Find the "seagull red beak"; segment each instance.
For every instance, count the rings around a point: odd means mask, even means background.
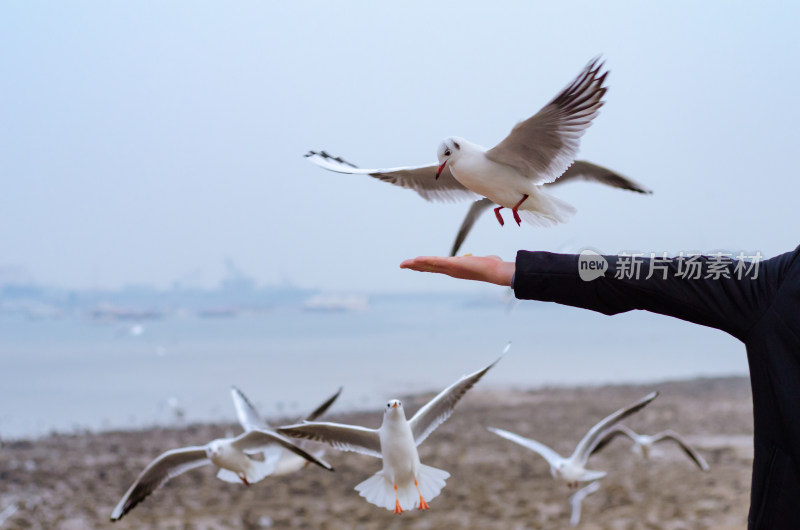
[[[444,169],[447,162],[447,160],[444,161],[438,168],[436,174],[436,178],[437,180]]]
[[[396,408],[398,405],[396,402],[392,404],[392,408]]]

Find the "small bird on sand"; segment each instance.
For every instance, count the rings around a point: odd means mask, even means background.
[[[517,124],[506,138],[490,150],[458,137],[447,137],[437,148],[438,165],[402,167],[387,169],[358,169],[339,159],[322,156],[312,152],[308,155],[314,163],[332,171],[355,174],[365,174],[414,190],[428,200],[455,200],[483,196],[498,205],[494,210],[499,224],[505,224],[500,209],[511,208],[515,222],[520,225],[523,217],[532,225],[547,226],[563,222],[574,212],[575,208],[543,191],[542,185],[554,182],[573,164],[577,155],[580,139],[604,103],[602,99],[607,89],[603,86],[608,72],[602,72],[603,64],[594,58],[576,78],[535,115]]]
[[[421,463],[417,448],[439,425],[449,418],[458,402],[469,389],[473,387],[496,362],[470,375],[465,376],[444,390],[419,410],[411,419],[407,420],[401,400],[393,399],[386,404],[382,424],[379,429],[371,429],[359,426],[325,422],[310,422],[279,428],[278,432],[289,436],[325,442],[340,450],[358,452],[383,459],[383,468],[354,488],[369,502],[398,514],[409,509],[427,510],[429,501],[438,496],[450,473]]]
[[[544,458],[550,466],[551,475],[555,478],[566,482],[570,488],[577,487],[579,482],[585,482],[597,480],[605,476],[607,472],[586,469],[588,459],[601,436],[608,428],[627,417],[639,411],[658,396],[658,392],[653,392],[638,401],[611,414],[593,426],[580,441],[569,458],[564,458],[549,447],[537,441],[523,437],[505,430],[489,427],[488,430],[500,436],[525,447],[537,453]]]
[[[648,460],[655,444],[666,441],[670,441],[676,443],[697,466],[701,471],[708,471],[710,468],[706,461],[686,440],[677,433],[671,430],[667,430],[653,435],[640,435],[633,431],[625,425],[619,424],[608,429],[601,435],[600,440],[592,452],[592,454],[596,453],[602,449],[616,437],[622,435],[627,437],[635,443],[631,449]]]
[[[270,476],[279,476],[292,473],[308,466],[311,462],[293,451],[285,449],[281,444],[274,444],[263,453],[265,460],[275,462],[275,468]],[[234,386],[230,390],[240,425],[247,431],[263,429],[274,430],[259,414],[255,408],[241,390]],[[303,421],[312,421],[323,415],[341,394],[341,386],[338,391],[305,417]],[[312,454],[317,458],[322,458],[325,451],[325,445],[308,441],[302,440],[295,445]],[[221,469],[220,474],[228,470]]]

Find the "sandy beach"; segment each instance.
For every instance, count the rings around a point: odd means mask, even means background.
[[[175,478],[117,523],[108,522],[111,510],[144,466],[166,449],[200,444],[241,430],[236,424],[194,425],[172,428],[47,436],[37,440],[5,440],[0,451],[0,514],[14,504],[18,509],[0,527],[14,529],[37,528],[81,529],[92,528],[222,529],[229,528],[453,528],[512,529],[569,527],[569,488],[551,478],[544,459],[485,430],[486,425],[503,428],[545,443],[567,455],[587,430],[605,415],[655,389],[662,395],[626,424],[638,432],[650,433],[670,428],[688,437],[708,461],[712,470],[703,474],[680,450],[669,444],[659,445],[661,453],[646,461],[630,451],[630,442],[620,438],[590,461],[592,469],[609,471],[598,492],[584,500],[581,529],[744,529],[749,503],[753,424],[749,382],[746,378],[714,378],[653,384],[597,387],[491,390],[477,388],[467,395],[453,416],[427,439],[420,449],[422,462],[451,472],[446,488],[432,501],[428,512],[409,511],[397,516],[365,502],[352,488],[380,468],[379,460],[358,454],[327,451],[326,459],[337,468],[334,474],[312,467],[290,476],[265,480],[249,487],[218,481],[211,466]],[[372,413],[329,414],[326,419],[377,427],[381,419],[379,402]],[[431,396],[400,396],[410,415]]]

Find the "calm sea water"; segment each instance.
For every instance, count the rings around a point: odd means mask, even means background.
[[[317,313],[285,309],[230,318],[173,317],[138,323],[143,327],[130,331],[134,323],[99,324],[79,317],[34,321],[8,316],[0,317],[0,438],[38,436],[54,430],[129,428],[175,423],[175,407],[185,411],[185,421],[235,421],[229,386],[238,385],[267,416],[302,414],[344,385],[344,391],[335,409],[379,409],[386,399],[415,392],[440,390],[461,376],[494,361],[509,340],[514,343],[510,352],[482,382],[480,386],[528,388],[552,385],[658,381],[668,379],[748,373],[743,345],[722,332],[639,311],[610,318],[591,312],[542,303],[524,302],[509,310],[509,303],[501,298],[435,297],[424,299],[373,298],[367,311],[343,313]]]

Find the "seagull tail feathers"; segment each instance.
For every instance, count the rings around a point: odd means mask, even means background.
[[[379,471],[364,481],[358,484],[354,489],[368,502],[376,505],[382,508],[393,511],[395,507],[395,494],[391,479],[384,475],[383,471]]]
[[[443,470],[422,464],[421,463],[418,475],[418,482],[421,494],[427,502],[439,495],[441,491],[445,486],[446,480],[450,477],[449,473]]]
[[[519,210],[520,217],[527,223],[535,226],[546,227],[565,222],[576,212],[575,208],[569,204],[540,189],[536,194],[530,196],[521,206]]]
[[[391,479],[380,471],[356,486],[355,490],[368,502],[391,511],[395,509],[395,499],[399,500],[400,505],[403,510],[411,510],[419,507],[419,495],[413,481],[406,484],[399,485],[396,493]],[[420,493],[427,502],[439,495],[445,484],[446,479],[450,476],[448,472],[429,466],[421,464],[417,476]]]

